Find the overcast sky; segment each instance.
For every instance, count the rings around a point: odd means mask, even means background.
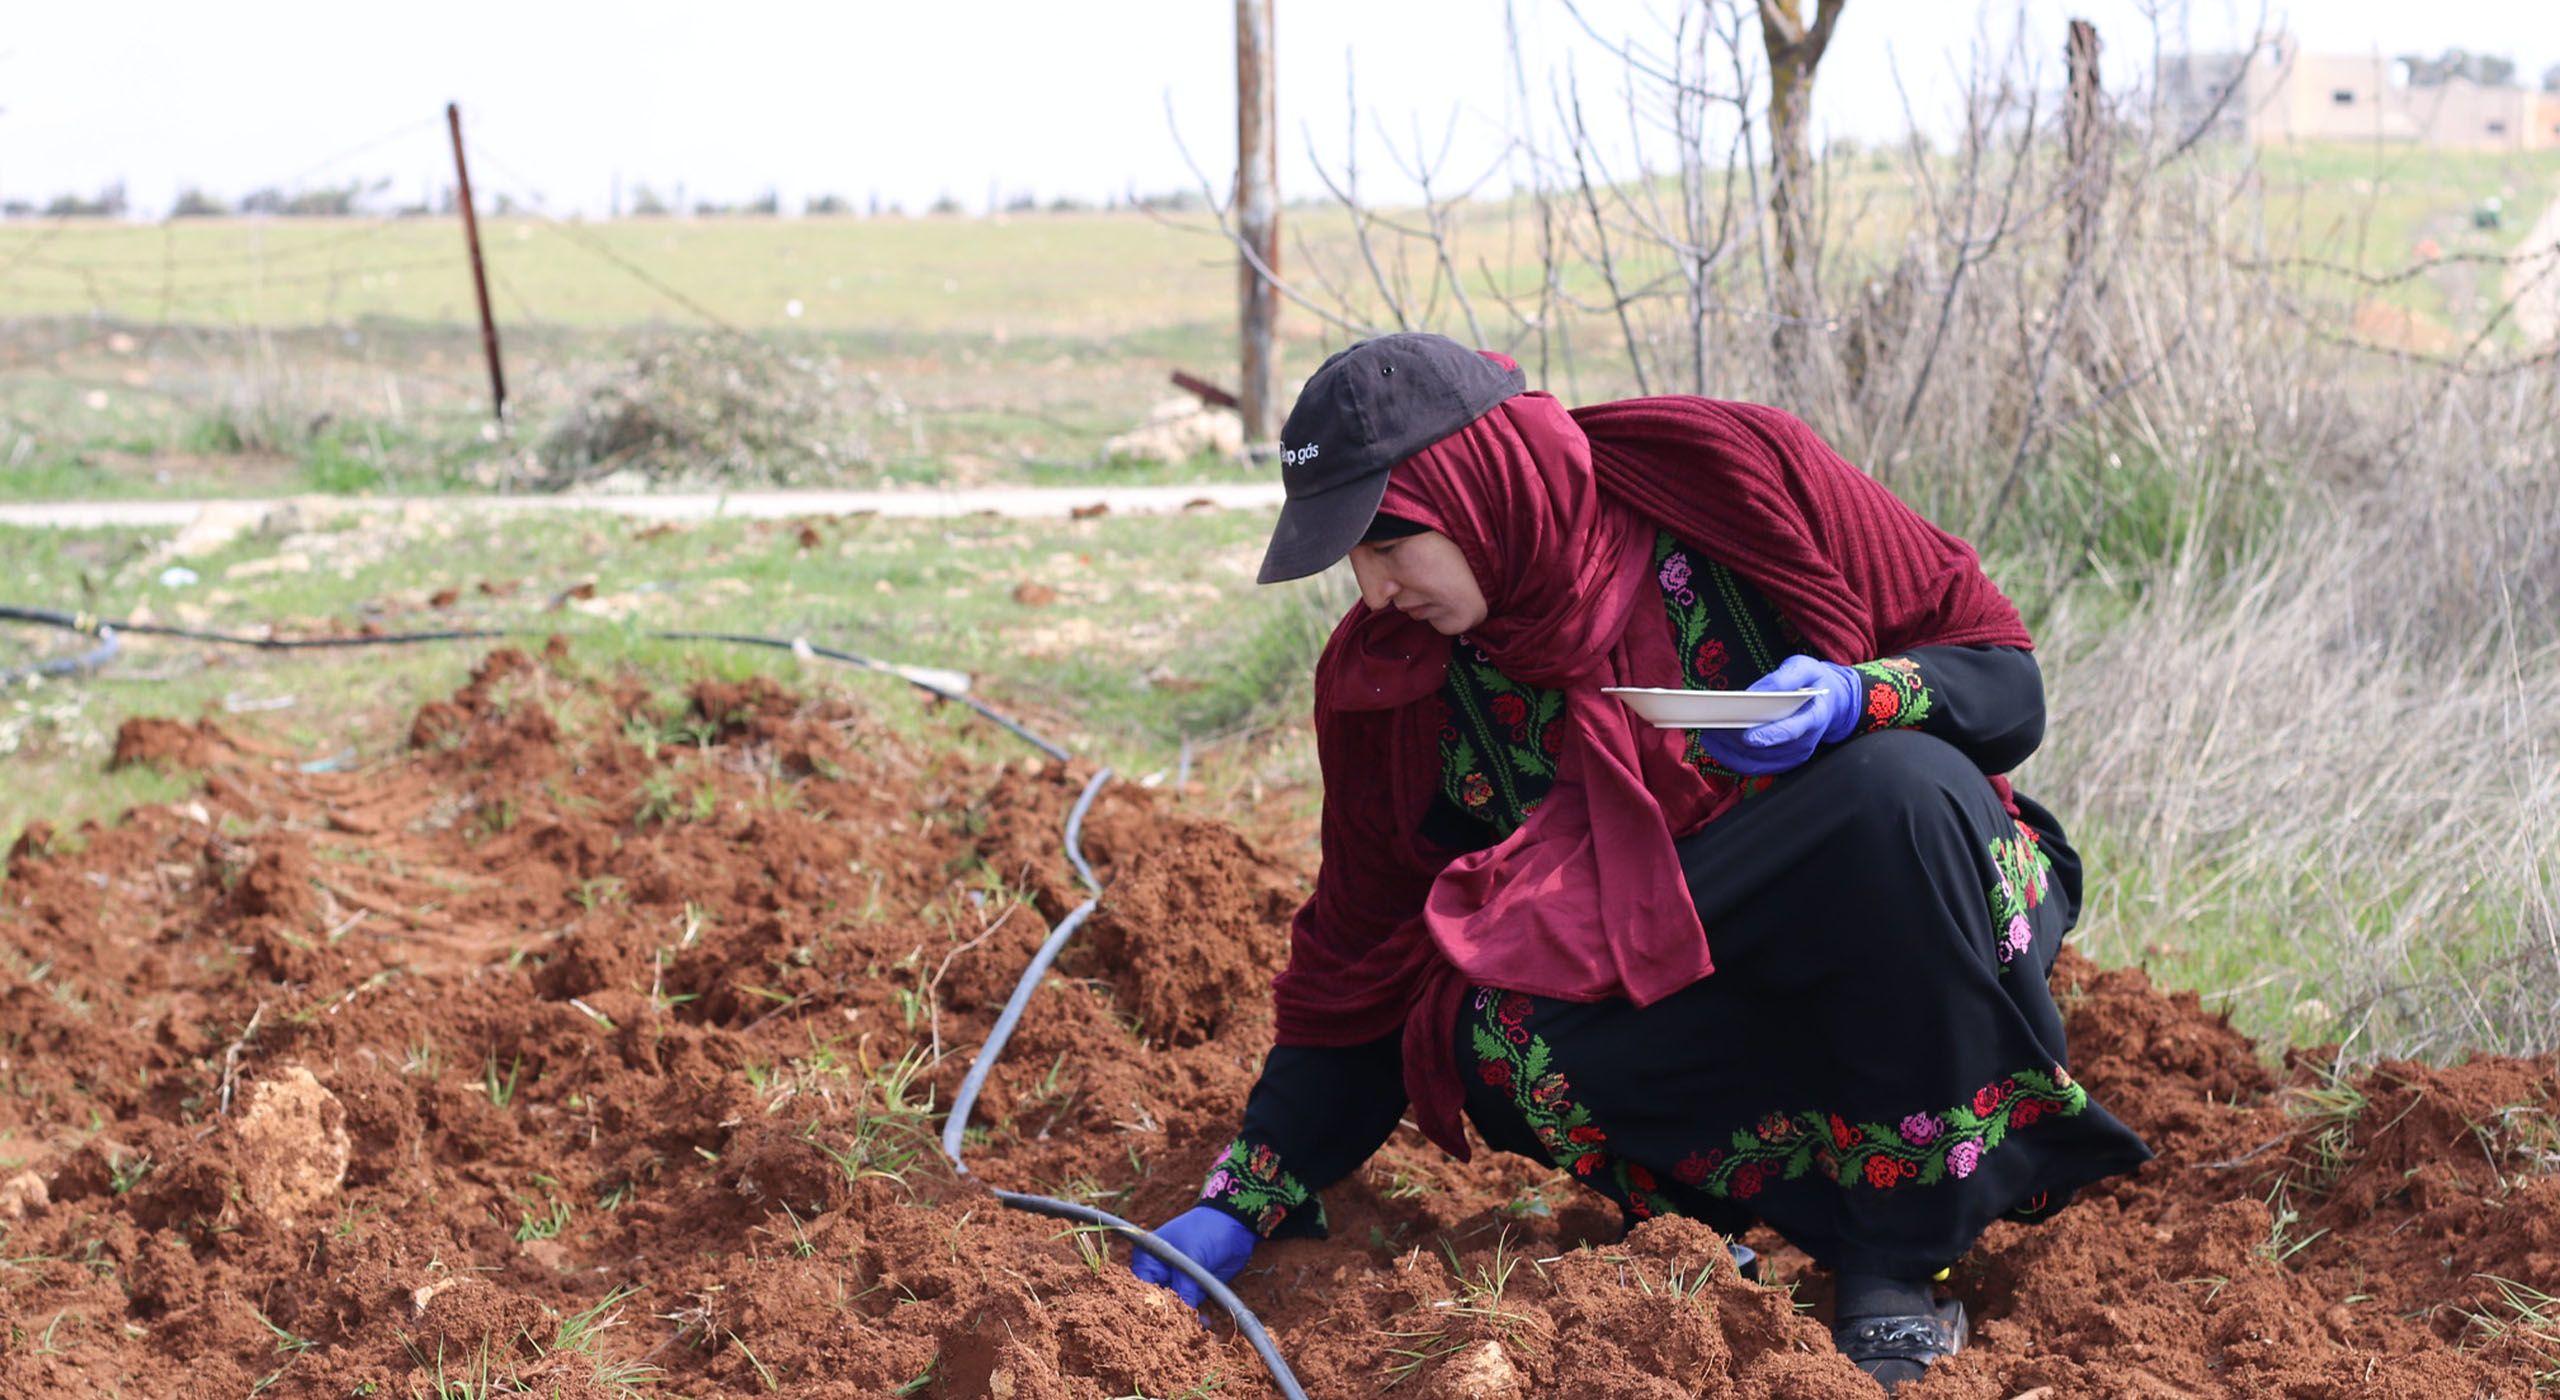
[[[626,0],[616,5],[449,0],[440,6],[139,0],[20,1],[0,31],[0,196],[37,199],[124,179],[138,208],[157,213],[188,183],[234,197],[252,188],[390,175],[400,198],[415,198],[450,177],[440,121],[444,101],[461,101],[483,193],[534,188],[557,210],[604,211],[616,180],[726,201],[777,188],[790,209],[820,191],[922,206],[946,193],[977,209],[992,195],[1084,198],[1191,186],[1174,130],[1222,187],[1234,170],[1233,5],[1226,0],[840,0],[824,4]],[[1337,162],[1344,143],[1346,70],[1357,74],[1369,176],[1385,196],[1399,185],[1376,131],[1438,144],[1456,122],[1448,175],[1472,175],[1493,163],[1517,100],[1504,42],[1504,0],[1275,0],[1284,196],[1319,194],[1308,151]],[[1896,74],[1924,125],[1943,126],[1972,46],[2025,24],[2031,54],[2053,74],[2069,14],[2100,25],[2110,88],[2131,87],[2150,72],[2154,9],[2174,48],[2182,31],[2201,49],[2244,42],[2261,10],[2232,0],[2026,0],[1850,0],[1817,87],[1816,120],[1826,134],[1888,140],[1906,128]],[[2311,52],[2394,53],[2459,45],[2513,56],[2528,83],[2560,60],[2560,5],[2548,0],[2270,0],[2269,26],[2289,28]],[[1537,103],[1570,65],[1592,110],[1623,126],[1616,64],[1559,0],[1513,0]],[[1581,15],[1604,37],[1661,48],[1677,0],[1580,0]]]

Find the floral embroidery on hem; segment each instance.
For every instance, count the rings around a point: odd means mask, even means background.
[[[1746,1201],[1777,1182],[1797,1180],[1815,1171],[1844,1188],[1926,1186],[1970,1177],[2013,1130],[2079,1114],[2088,1106],[2087,1092],[2058,1064],[2049,1073],[2022,1069],[1977,1089],[1967,1101],[1942,1110],[1913,1112],[1892,1123],[1851,1123],[1835,1112],[1771,1112],[1749,1128],[1734,1130],[1729,1146],[1690,1152],[1670,1170],[1675,1183],[1716,1196]],[[1587,1106],[1574,1101],[1567,1077],[1553,1069],[1550,1046],[1524,1025],[1535,1004],[1525,995],[1479,987],[1473,1004],[1480,1015],[1470,1034],[1478,1075],[1489,1088],[1505,1091],[1554,1164],[1586,1182],[1605,1175],[1637,1218],[1678,1212],[1651,1171],[1609,1152],[1606,1132],[1593,1121]]]
[[[1251,1224],[1258,1234],[1268,1239],[1294,1210],[1313,1204],[1318,1229],[1324,1225],[1323,1206],[1303,1184],[1280,1168],[1276,1152],[1267,1145],[1250,1143],[1240,1137],[1217,1159],[1199,1197],[1203,1203],[1220,1205]]]
[[[2023,1069],[1977,1089],[1968,1101],[1937,1112],[1917,1111],[1893,1123],[1851,1123],[1835,1112],[1774,1113],[1732,1135],[1730,1147],[1689,1154],[1674,1172],[1682,1182],[1715,1195],[1747,1199],[1776,1181],[1797,1179],[1814,1170],[1844,1187],[1866,1186],[1884,1191],[1908,1184],[1924,1186],[1970,1177],[2011,1132],[2048,1118],[2077,1116],[2087,1105],[2087,1092],[2058,1064],[2048,1073]]]

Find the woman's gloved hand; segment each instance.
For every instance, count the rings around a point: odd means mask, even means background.
[[[1245,1267],[1259,1238],[1254,1231],[1226,1212],[1204,1204],[1191,1209],[1155,1229],[1154,1233],[1183,1252],[1223,1282],[1232,1280]],[[1171,1288],[1188,1305],[1198,1307],[1204,1294],[1198,1282],[1144,1250],[1137,1250],[1132,1261],[1132,1272],[1141,1280]]]
[[[1753,776],[1785,773],[1807,761],[1821,744],[1841,742],[1852,735],[1860,717],[1866,686],[1854,669],[1796,653],[1748,688],[1753,691],[1813,690],[1817,692],[1801,708],[1786,717],[1745,730],[1696,730],[1698,746],[1710,759],[1733,772]]]

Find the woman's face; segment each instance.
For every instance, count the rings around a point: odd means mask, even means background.
[[[1349,556],[1365,605],[1373,611],[1393,606],[1445,635],[1456,636],[1482,624],[1489,611],[1484,595],[1457,545],[1441,533],[1426,532],[1355,546]]]

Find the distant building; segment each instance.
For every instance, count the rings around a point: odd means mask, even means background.
[[[2560,91],[2535,92],[2512,82],[2509,67],[2491,60],[2464,67],[2439,61],[2303,53],[2290,35],[2277,37],[2255,54],[2173,55],[2164,62],[2160,84],[2164,103],[2183,130],[2206,122],[2213,133],[2259,145],[2368,141],[2470,150],[2524,150],[2560,147]],[[2501,81],[2482,82],[2475,72],[2491,74]]]

